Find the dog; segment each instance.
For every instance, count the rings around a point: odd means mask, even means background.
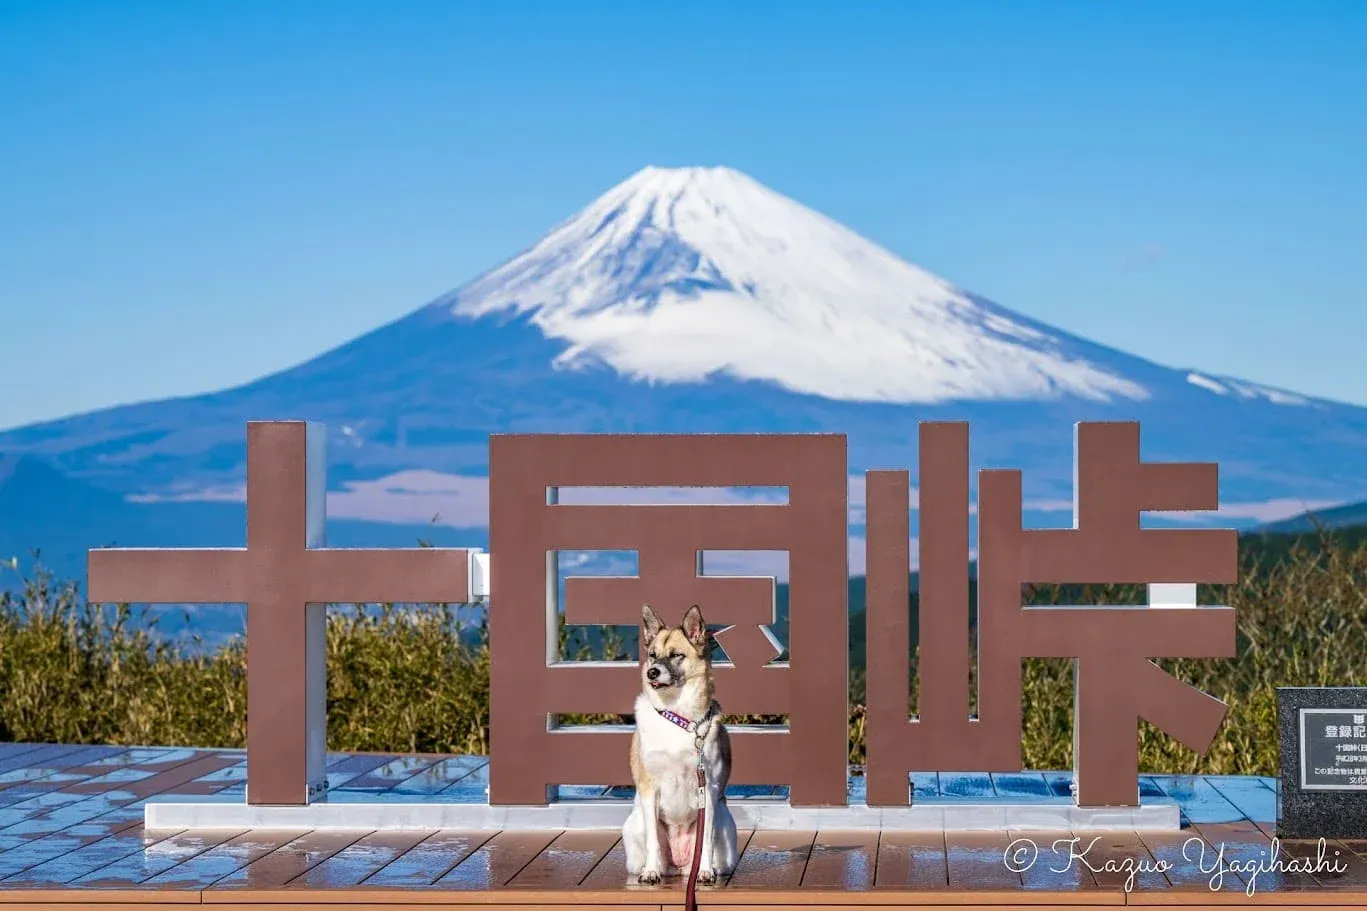
[[[622,831],[628,875],[644,886],[658,884],[664,875],[690,873],[695,845],[699,803],[705,811],[697,883],[709,886],[734,871],[738,859],[736,825],[724,798],[731,771],[731,745],[714,698],[710,637],[698,604],[688,609],[679,628],[668,628],[648,604],[642,607],[641,664],[642,691],[635,701],[635,728],[630,747],[630,765],[635,788],[634,805]],[[699,795],[698,772],[700,756],[705,785]]]

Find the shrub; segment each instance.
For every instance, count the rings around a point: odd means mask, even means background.
[[[197,642],[168,642],[157,634],[154,614],[121,606],[92,606],[82,599],[77,587],[36,571],[16,594],[0,594],[0,740],[240,748],[245,738],[245,652],[240,638],[212,650]],[[1327,536],[1315,541],[1300,540],[1277,550],[1245,544],[1238,584],[1202,589],[1202,601],[1222,600],[1238,610],[1237,659],[1161,660],[1163,668],[1231,706],[1224,725],[1208,753],[1199,757],[1147,724],[1138,731],[1141,771],[1275,775],[1277,766],[1276,687],[1291,685],[1362,685],[1367,676],[1367,542]],[[426,605],[406,609],[332,610],[327,623],[329,747],[336,750],[450,753],[488,752],[488,639],[486,626],[464,622],[450,605]],[[1055,769],[1071,767],[1072,666],[1067,660],[1028,660],[1023,669],[1025,767]],[[1134,603],[1140,592],[1132,586],[1104,586],[1082,591],[1040,586],[1027,592],[1029,602]],[[610,635],[587,642],[561,629],[562,650],[580,655],[626,656],[626,642]],[[851,679],[850,756],[854,763],[863,761],[862,669],[855,667]],[[607,721],[600,716],[569,721]]]

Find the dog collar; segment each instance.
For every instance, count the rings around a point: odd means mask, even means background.
[[[667,709],[656,709],[657,713],[666,720],[690,733],[696,733],[700,725],[712,715],[716,707],[715,701],[709,708],[703,718],[696,722]]]
[[[660,709],[656,711],[666,720],[691,733],[696,730],[697,723],[667,709]]]

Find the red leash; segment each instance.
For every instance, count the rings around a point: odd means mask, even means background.
[[[696,911],[697,907],[696,896],[696,883],[699,870],[703,840],[704,826],[706,821],[705,806],[706,786],[702,755],[700,750],[699,755],[697,774],[700,805],[698,811],[694,848],[691,866],[686,885],[685,906],[685,911]]]
[[[695,734],[695,741],[698,752],[697,769],[698,795],[699,804],[692,861],[690,870],[686,884],[685,911],[697,911],[696,888],[703,843],[704,826],[706,822],[706,780],[703,753],[703,734],[699,730],[699,725],[709,717],[717,707],[715,701],[702,720],[698,722],[694,722],[674,712],[667,710],[658,710],[660,715],[682,729]]]

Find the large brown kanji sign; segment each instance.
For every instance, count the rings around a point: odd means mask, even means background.
[[[787,726],[735,730],[734,783],[788,784],[793,805],[845,805],[848,737],[847,468],[843,435],[496,435],[490,439],[491,803],[544,805],[559,785],[628,784],[627,731],[560,727],[555,716],[578,713],[629,714],[640,684],[634,663],[562,661],[557,643],[558,551],[636,551],[637,576],[567,578],[563,614],[569,624],[637,625],[644,602],[675,622],[692,602],[700,604],[729,660],[716,665],[718,693],[726,713],[787,715]],[[872,805],[907,805],[909,771],[1009,771],[1021,769],[1022,658],[1073,657],[1076,677],[1075,764],[1080,805],[1137,805],[1137,724],[1146,718],[1197,751],[1207,748],[1224,715],[1223,704],[1161,672],[1153,657],[1232,657],[1235,643],[1233,610],[1182,603],[1141,606],[1023,607],[1022,583],[1194,583],[1235,581],[1237,538],[1232,530],[1141,530],[1143,511],[1216,509],[1216,465],[1140,463],[1137,423],[1078,424],[1074,528],[1023,530],[1020,472],[1001,470],[979,472],[978,713],[969,715],[969,428],[963,423],[926,423],[920,427],[920,701],[918,718],[909,716],[909,471],[867,472],[868,801]],[[293,421],[248,424],[248,540],[246,549],[112,549],[90,553],[89,584],[93,602],[248,603],[248,797],[252,804],[305,804],[325,787],[324,603],[459,601],[467,599],[469,554],[465,549],[339,550],[323,548],[324,494],[322,428]],[[739,505],[576,505],[560,502],[559,491],[576,487],[786,487],[786,502]],[[789,660],[782,662],[764,627],[775,620],[774,580],[703,575],[703,551],[787,551],[790,571]]]
[[[467,600],[468,551],[457,549],[325,549],[325,512],[324,434],[321,425],[298,422],[251,422],[247,434],[247,548],[188,549],[98,549],[89,553],[88,586],[92,602],[247,603],[247,794],[250,804],[306,804],[326,788],[325,603],[420,602],[461,602]]]
[[[729,626],[716,637],[730,661],[716,665],[718,697],[728,713],[788,714],[788,730],[735,730],[734,782],[788,784],[795,805],[833,805],[845,803],[848,753],[847,490],[845,439],[835,435],[497,435],[491,439],[490,471],[491,641],[490,802],[497,804],[542,804],[556,785],[630,783],[626,733],[557,729],[550,716],[574,713],[629,713],[641,686],[635,666],[626,662],[589,664],[560,661],[556,651],[556,552],[564,550],[635,550],[640,574],[634,578],[566,580],[566,622],[637,626],[645,600],[676,623],[691,602],[702,604],[708,622]],[[574,487],[787,487],[786,505],[560,505],[556,489]],[[759,626],[775,621],[772,581],[702,576],[699,555],[706,550],[787,551],[791,572],[789,662],[770,666],[777,654]]]
[[[906,805],[908,770],[1020,771],[1022,710],[1021,661],[1027,657],[1075,657],[1075,767],[1079,803],[1090,807],[1138,804],[1136,724],[1142,716],[1198,752],[1207,749],[1224,715],[1225,704],[1170,678],[1149,657],[1231,657],[1235,647],[1235,616],[1228,607],[1022,607],[1021,583],[1157,583],[1234,582],[1237,568],[1237,533],[1225,530],[1140,530],[1140,511],[1215,509],[1218,500],[1216,466],[1209,464],[1140,464],[1137,423],[1085,423],[1077,426],[1074,529],[1022,531],[1021,475],[1019,471],[987,470],[979,474],[978,650],[978,715],[969,715],[968,565],[968,426],[959,422],[921,425],[920,714],[915,722],[908,718],[907,472],[869,472],[867,484],[868,582],[868,791],[869,804]]]

